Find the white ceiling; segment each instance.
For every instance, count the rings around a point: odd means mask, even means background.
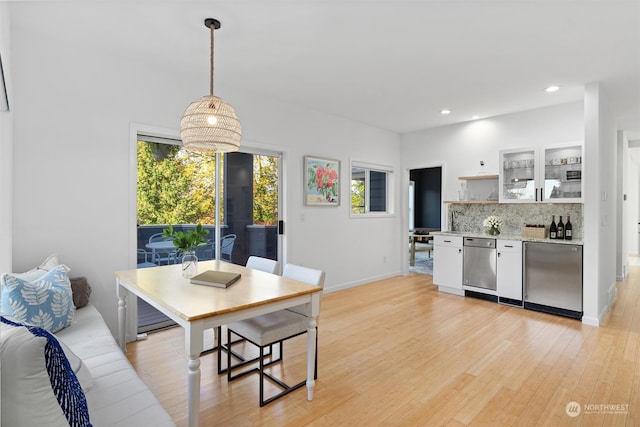
[[[473,115],[485,117],[582,100],[584,84],[599,81],[611,96],[620,126],[634,139],[640,139],[640,0],[441,0],[340,0],[114,1],[73,1],[11,2],[10,17],[13,30],[28,31],[88,49],[100,49],[175,70],[177,78],[202,78],[204,93],[193,94],[193,100],[208,92],[209,34],[203,23],[205,17],[221,19],[223,28],[215,33],[216,93],[232,104],[234,91],[248,91],[401,133],[470,120]],[[552,95],[542,90],[552,83],[563,88]],[[454,111],[446,117],[438,113],[444,107]]]

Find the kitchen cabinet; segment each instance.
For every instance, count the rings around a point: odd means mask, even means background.
[[[485,204],[498,203],[498,181],[499,175],[493,175],[483,174],[485,175],[466,176],[462,176],[458,178],[461,181],[460,186],[460,190],[458,190],[458,200],[448,200],[443,203],[476,203]]]
[[[439,286],[439,290],[441,291],[463,295],[462,285],[463,277],[463,240],[461,236],[452,236],[434,235],[433,283]]]
[[[501,168],[499,176],[500,203],[554,202],[571,203],[579,203],[583,201],[582,166],[582,155],[583,151],[581,143],[574,143],[537,148],[500,150],[500,162]]]
[[[522,242],[515,240],[503,240],[497,239],[497,266],[496,271],[498,302],[521,307],[523,306],[523,299],[522,295],[523,289],[523,280]]]

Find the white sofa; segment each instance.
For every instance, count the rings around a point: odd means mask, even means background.
[[[172,419],[137,374],[119,347],[99,312],[88,300],[92,289],[84,277],[70,279],[68,275],[69,267],[58,262],[57,255],[52,254],[39,266],[24,273],[3,273],[0,277],[0,427],[29,427],[40,425],[67,427],[86,426],[101,427],[122,426],[176,426]]]
[[[93,427],[112,426],[174,426],[176,425],[157,399],[139,377],[117,344],[100,314],[94,306],[90,304],[77,310],[71,325],[55,333],[56,337],[65,344],[80,358],[89,370],[94,383],[85,394]]]
[[[25,325],[3,316],[0,320],[0,364],[1,372],[0,415],[2,427],[30,427],[41,425],[61,427],[76,426],[106,427],[111,426],[131,427],[136,426],[176,426],[172,419],[137,374],[111,334],[101,315],[93,305],[89,304],[76,310],[70,324],[53,335],[40,328]]]

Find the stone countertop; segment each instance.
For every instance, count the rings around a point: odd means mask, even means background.
[[[428,233],[432,235],[454,236],[480,238],[493,238],[503,240],[512,240],[528,242],[535,242],[559,244],[583,245],[582,239],[564,240],[558,240],[546,238],[547,239],[526,238],[520,235],[510,234],[491,235],[487,233],[468,232],[460,231],[436,231]]]

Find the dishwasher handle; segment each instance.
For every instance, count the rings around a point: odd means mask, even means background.
[[[476,238],[466,237],[464,239],[463,246],[470,247],[474,247],[492,249],[496,248],[496,238]]]

